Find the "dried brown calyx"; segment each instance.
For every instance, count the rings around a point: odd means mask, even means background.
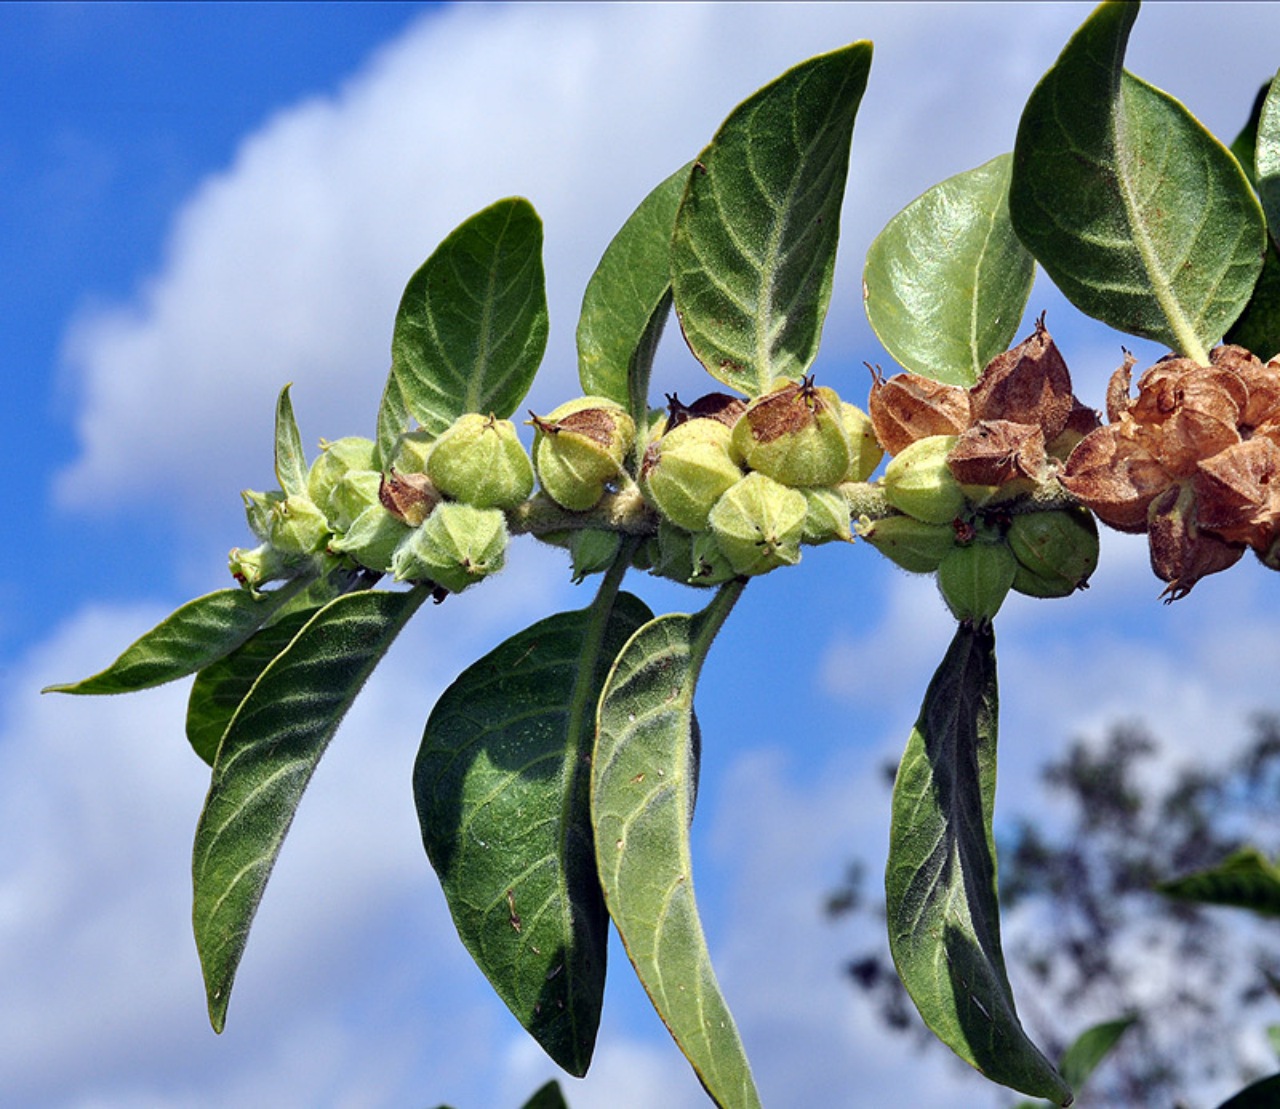
[[[1121,530],[1148,533],[1154,571],[1167,585],[1168,600],[1184,596],[1200,578],[1231,566],[1249,546],[1265,561],[1280,535],[1280,361],[1265,363],[1241,347],[1221,346],[1212,351],[1208,367],[1174,355],[1163,358],[1139,377],[1136,396],[1131,396],[1132,355],[1112,375],[1107,397],[1108,424],[1087,435],[1072,451],[1061,480],[1066,487],[1106,523]]]
[[[746,402],[740,398],[729,394],[714,392],[703,395],[689,405],[682,404],[677,394],[667,394],[668,409],[667,432],[692,419],[704,418],[714,420],[732,428],[746,407]]]
[[[971,389],[939,383],[915,374],[902,374],[873,383],[869,407],[877,437],[890,454],[897,454],[915,441],[935,434],[959,437],[948,461],[954,477],[965,486],[1001,487],[1017,481],[1028,488],[1047,479],[1050,458],[1060,460],[1099,423],[1097,414],[1077,400],[1073,393],[1069,371],[1041,316],[1031,337],[992,359]]]
[[[874,378],[869,398],[868,409],[877,440],[889,455],[896,455],[915,441],[935,435],[958,435],[968,427],[970,422],[969,396],[965,389],[911,373],[901,373],[885,379],[873,369]]]

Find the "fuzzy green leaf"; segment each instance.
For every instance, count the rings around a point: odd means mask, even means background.
[[[640,391],[639,410],[634,407],[634,392],[630,385],[632,364],[636,354],[646,343],[652,320],[663,303],[670,286],[670,249],[676,214],[691,168],[686,164],[649,193],[610,242],[586,288],[577,331],[579,379],[585,394],[607,397],[628,408],[638,424],[645,414],[647,389]],[[658,326],[659,333],[667,312],[664,308]]]
[[[633,632],[652,615],[641,600],[616,590],[621,568],[607,576],[595,603],[587,609],[555,615],[512,637],[463,672],[441,697],[428,720],[414,770],[414,793],[426,851],[440,880],[461,939],[512,1013],[557,1063],[572,1074],[584,1075],[591,1059],[603,1000],[608,921],[596,872],[589,811],[589,759],[594,736],[594,711],[609,664]]]
[[[1280,80],[1273,80],[1260,112],[1257,127],[1255,155],[1255,170],[1257,187],[1273,239],[1280,243]]]
[[[1156,889],[1169,896],[1183,900],[1250,909],[1265,916],[1280,916],[1280,869],[1255,848],[1246,848],[1232,854],[1219,865],[1158,885]]]
[[[548,324],[542,256],[542,223],[530,203],[519,197],[499,201],[468,219],[450,234],[408,282],[396,316],[392,342],[392,364],[378,416],[377,441],[384,466],[390,459],[397,437],[414,420],[433,436],[439,435],[463,413],[475,412],[509,418],[527,393],[545,350]]]
[[[886,903],[891,951],[900,976],[926,1024],[952,1050],[995,1082],[1064,1105],[1070,1101],[1070,1088],[1025,1033],[1017,1017],[1001,950],[992,818],[995,788],[998,703],[994,635],[989,628],[961,624],[930,685],[898,770],[894,789],[886,880]]]
[[[234,651],[310,580],[299,578],[273,591],[258,594],[242,589],[221,590],[189,601],[132,644],[106,669],[78,682],[48,686],[44,691],[91,695],[128,693],[156,686],[191,675]]]
[[[1034,261],[1013,230],[1007,207],[1011,156],[1006,154],[935,185],[894,217],[870,246],[864,273],[864,300],[869,323],[889,354],[907,370],[946,383],[967,386],[973,384],[989,361],[1010,346],[1022,317],[1034,278]]]
[[[233,652],[202,670],[196,677],[189,696],[186,723],[187,738],[196,754],[212,767],[222,738],[236,711],[268,664],[287,647],[294,637],[316,612],[312,610],[292,613],[260,630]]]
[[[873,51],[870,42],[859,42],[799,64],[743,102],[732,112],[696,162],[677,215],[672,254],[672,282],[676,312],[691,350],[715,379],[752,396],[765,392],[777,377],[800,377],[816,356],[830,296],[853,125],[867,81]]]
[[[307,491],[308,465],[289,394],[290,384],[282,388],[278,398],[275,425],[275,471],[280,489],[289,496],[305,496]]]
[[[1137,3],[1103,3],[1080,28],[1030,96],[1021,120],[1015,147],[1009,210],[1018,234],[1065,295],[1082,311],[1126,332],[1160,342],[1201,363],[1248,302],[1262,265],[1266,239],[1261,209],[1237,161],[1178,101],[1122,69],[1129,32],[1137,13]]]
[[[261,674],[228,726],[216,756],[210,789],[197,827],[193,854],[194,932],[203,969],[211,1023],[218,1033],[223,1029],[230,992],[256,910],[297,806],[321,755],[362,685],[429,591],[421,587],[409,592],[359,592],[339,597],[318,611]]]
[[[671,614],[647,623],[632,638],[614,664],[600,702],[592,782],[592,809],[599,871],[609,911],[637,973],[658,1012],[712,1097],[725,1109],[760,1105],[738,1032],[714,975],[694,896],[688,825],[697,773],[693,697],[698,674],[712,639],[743,587],[740,581],[724,586],[706,610],[695,616]]]
[[[318,610],[339,595],[369,586],[368,577],[340,569],[314,582],[279,608],[265,624],[237,649],[201,670],[193,682],[188,701],[185,733],[193,749],[209,766],[213,765],[220,741],[235,712],[267,665],[286,648],[296,634]]]

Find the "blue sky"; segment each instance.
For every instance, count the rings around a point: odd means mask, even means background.
[[[107,700],[37,697],[40,686],[92,672],[181,601],[226,584],[225,551],[247,541],[237,490],[270,484],[271,404],[288,380],[306,441],[372,432],[395,305],[406,277],[460,220],[503,195],[528,195],[545,219],[552,340],[530,404],[545,410],[576,392],[572,335],[582,288],[611,234],[651,186],[694,155],[733,105],[791,64],[860,37],[876,41],[876,59],[855,134],[841,258],[818,374],[852,401],[865,401],[865,360],[888,364],[859,310],[859,270],[867,245],[886,219],[931,184],[1010,148],[1021,102],[1091,5],[730,5],[0,5],[0,243],[7,279],[1,310],[4,450],[15,530],[0,588],[0,1086],[26,1106],[397,1105],[515,1106],[552,1071],[466,961],[418,842],[408,772],[432,700],[469,661],[536,618],[584,603],[558,553],[519,544],[502,576],[416,620],[358,702],[307,794],[260,912],[222,1038],[209,1031],[189,927],[189,843],[208,776],[182,740],[185,688]],[[707,743],[695,845],[699,893],[715,958],[769,1105],[880,1105],[906,1083],[915,1106],[992,1103],[938,1054],[920,1059],[880,1033],[839,977],[843,957],[876,938],[821,919],[821,899],[854,854],[882,866],[888,806],[877,767],[900,749],[952,625],[929,583],[894,572],[866,549],[821,549],[749,588],[706,668],[698,706]],[[1139,542],[1108,534],[1093,588],[1065,602],[1011,601],[1001,616],[1002,818],[1039,807],[1034,769],[1067,741],[1121,717],[1146,719],[1179,758],[1231,746],[1251,709],[1275,707],[1276,581],[1249,560],[1167,608]],[[1224,139],[1236,133],[1258,85],[1279,65],[1280,9],[1271,5],[1149,5],[1137,20],[1129,68],[1183,99]],[[616,954],[597,1060],[586,1082],[564,1081],[574,1109],[706,1103]],[[1044,308],[1085,400],[1097,405],[1121,345],[1149,349],[1079,317],[1041,281],[1027,320]],[[655,389],[696,395],[699,374],[673,334],[661,351]],[[633,584],[656,607],[688,610],[697,596],[641,579]]]

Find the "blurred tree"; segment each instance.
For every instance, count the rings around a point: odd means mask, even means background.
[[[1276,1018],[1280,984],[1280,934],[1274,922],[1234,909],[1199,905],[1163,896],[1154,887],[1164,880],[1217,865],[1247,843],[1274,858],[1280,845],[1280,715],[1258,715],[1251,722],[1251,735],[1239,755],[1227,761],[1175,768],[1159,757],[1159,744],[1142,726],[1116,725],[1101,743],[1079,740],[1043,770],[1047,815],[1035,821],[1022,817],[1000,845],[1000,897],[1005,910],[1004,953],[1027,1027],[1052,1059],[1058,1057],[1079,1032],[1096,1022],[1133,1014],[1135,1023],[1088,1084],[1086,1104],[1091,1107],[1187,1106],[1188,1090],[1241,1085],[1277,1068],[1257,1051],[1261,1029]],[[845,972],[888,1027],[914,1038],[921,1047],[937,1043],[916,1014],[884,949],[850,958]],[[855,861],[825,904],[831,918],[883,909],[863,895],[864,866]],[[1272,1025],[1271,1043],[1280,1047],[1280,1028]]]

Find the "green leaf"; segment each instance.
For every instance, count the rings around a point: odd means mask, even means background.
[[[157,686],[195,673],[235,650],[311,579],[298,578],[273,591],[256,594],[246,589],[220,590],[188,602],[132,644],[108,668],[79,682],[51,685],[43,691],[90,695],[127,693]]]
[[[508,640],[470,667],[443,693],[427,722],[414,770],[414,793],[426,851],[439,877],[461,939],[502,1000],[553,1060],[573,1075],[585,1074],[592,1055],[603,998],[608,924],[596,871],[589,812],[589,762],[594,733],[594,711],[609,663],[634,631],[652,615],[641,600],[616,590],[626,565],[621,559],[607,576],[592,607],[547,618]]]
[[[279,608],[267,623],[236,650],[204,668],[197,674],[188,699],[186,733],[193,750],[212,767],[223,735],[235,712],[267,665],[286,648],[296,634],[318,610],[339,595],[371,585],[367,576],[339,569],[316,581]]]
[[[995,1082],[1064,1105],[1070,1101],[1070,1088],[1025,1033],[1017,1017],[1001,950],[992,817],[995,787],[998,704],[994,634],[989,628],[966,624],[959,625],[947,653],[932,680],[900,764],[894,789],[886,880],[886,903],[891,951],[900,976],[926,1024],[952,1050]]]
[[[1246,177],[1256,189],[1255,165],[1258,127],[1262,109],[1272,82],[1268,81],[1261,86],[1255,98],[1249,117],[1244,126],[1231,143],[1229,149],[1239,164]]]
[[[1250,300],[1241,316],[1234,323],[1225,336],[1226,342],[1244,347],[1266,362],[1280,352],[1280,251],[1273,240],[1268,246],[1262,271]]]
[[[266,667],[235,714],[218,749],[209,793],[197,827],[193,854],[194,932],[203,969],[211,1022],[216,1032],[223,1029],[230,992],[254,915],[301,796],[332,735],[370,673],[429,592],[422,586],[410,592],[359,592],[339,597],[318,611],[278,656]]]
[[[864,300],[869,323],[889,354],[907,370],[946,383],[967,386],[973,384],[989,361],[1010,346],[1022,317],[1034,279],[1034,261],[1013,230],[1007,203],[1012,156],[1007,154],[935,185],[894,217],[870,246],[864,273]]]
[[[233,652],[200,671],[194,682],[189,696],[186,723],[187,738],[196,754],[212,767],[222,738],[236,711],[266,667],[286,648],[300,630],[314,615],[316,610],[292,613],[260,630]]]
[[[1255,848],[1245,848],[1232,854],[1217,866],[1157,885],[1159,891],[1176,899],[1250,909],[1264,916],[1280,916],[1280,869]]]
[[[1121,330],[1160,342],[1201,363],[1248,302],[1259,273],[1266,244],[1262,213],[1244,174],[1231,154],[1176,100],[1123,70],[1123,58],[1137,3],[1103,3],[1080,28],[1030,96],[1021,120],[1015,147],[1009,210],[1019,235],[1064,294],[1081,310]]]
[[[1137,1017],[1131,1016],[1094,1025],[1082,1032],[1064,1053],[1059,1069],[1063,1079],[1074,1089],[1079,1090],[1101,1062],[1110,1054],[1126,1031],[1136,1023]]]
[[[830,296],[853,124],[867,81],[873,51],[870,42],[859,42],[799,64],[737,106],[696,161],[677,215],[672,254],[672,282],[676,312],[691,350],[714,378],[751,396],[766,392],[775,378],[802,376],[816,355]]]
[[[569,1109],[558,1082],[551,1080],[537,1090],[524,1105],[521,1109]]]
[[[1259,115],[1256,140],[1255,165],[1257,187],[1273,239],[1280,243],[1280,81],[1273,80]]]
[[[579,376],[584,393],[606,397],[628,408],[638,424],[647,411],[647,386],[640,391],[638,411],[630,384],[632,363],[638,350],[647,345],[645,339],[670,287],[670,249],[676,213],[691,169],[687,164],[652,190],[635,210],[609,244],[585,290],[577,333]],[[665,321],[665,307],[660,318]]]
[[[289,394],[290,385],[285,385],[280,392],[277,404],[275,426],[275,471],[280,489],[289,496],[305,496],[307,492],[308,465]]]
[[[530,203],[520,197],[501,200],[468,219],[450,234],[408,282],[397,313],[392,342],[392,364],[379,412],[377,441],[384,466],[391,458],[398,435],[414,420],[432,436],[437,436],[468,411],[509,418],[527,393],[545,350],[548,324],[542,256],[542,223]]]
[[[1252,1083],[1220,1105],[1217,1109],[1274,1109],[1280,1102],[1280,1072]]]
[[[715,977],[694,898],[689,830],[696,764],[693,698],[698,674],[712,640],[744,586],[741,580],[722,587],[706,610],[696,616],[670,614],[651,621],[632,637],[614,664],[600,702],[592,781],[592,808],[599,872],[608,908],[637,973],[658,1012],[715,1102],[727,1109],[760,1104],[740,1037]]]

